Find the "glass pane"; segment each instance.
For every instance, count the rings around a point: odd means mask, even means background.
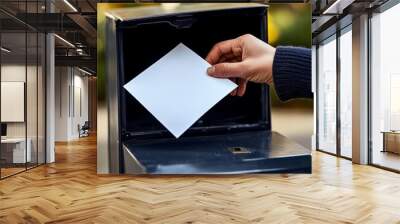
[[[341,68],[340,77],[340,107],[341,135],[341,145],[340,147],[341,151],[341,155],[351,158],[352,156],[352,31],[350,30],[340,36],[340,70]]]
[[[400,33],[399,29],[393,29],[393,27],[398,27],[398,21],[400,21],[400,3],[392,8],[380,14],[374,15],[371,20],[372,30],[372,63],[371,86],[372,90],[371,101],[371,119],[372,123],[371,127],[372,141],[372,163],[394,169],[400,170],[400,107],[399,103],[400,87],[400,64],[398,59],[398,55],[400,51],[400,45],[397,43],[400,38]]]
[[[37,165],[37,161],[38,155],[37,151],[38,149],[37,145],[38,119],[37,121],[38,114],[38,110],[37,106],[38,102],[38,90],[37,86],[38,82],[38,35],[35,30],[28,29],[27,32],[27,83],[26,81],[27,89],[27,97],[26,102],[27,106],[26,111],[27,109],[27,150],[31,151],[30,156],[27,163],[28,169]],[[27,12],[29,16],[38,12],[38,6],[37,1],[27,1],[26,13]],[[30,16],[26,18],[32,23],[35,24],[38,17],[36,16],[30,17]]]
[[[41,164],[45,163],[45,60],[46,56],[45,49],[45,35],[39,32],[38,39],[39,37],[38,46],[38,75],[37,79],[38,83],[38,138],[37,142],[38,156],[38,163]]]
[[[38,60],[38,51],[37,47],[38,43],[38,36],[36,32],[27,33],[28,42],[27,60],[27,83],[26,81],[27,89],[27,97],[26,101],[27,105],[27,141],[28,145],[27,150],[30,151],[28,161],[28,168],[33,167],[37,165],[37,156],[38,158],[37,149],[37,134],[38,130],[37,119],[38,114],[37,112],[38,108],[37,106],[38,90],[37,86],[38,80],[38,66],[37,68]]]
[[[1,50],[1,120],[2,126],[1,155],[2,177],[8,176],[16,173],[25,170],[26,162],[30,157],[30,151],[26,152],[26,127],[25,108],[26,80],[26,32],[3,32],[1,35],[1,42],[2,48],[7,50]]]
[[[331,37],[327,42],[320,45],[318,49],[318,148],[327,152],[336,153],[336,41],[335,37]]]

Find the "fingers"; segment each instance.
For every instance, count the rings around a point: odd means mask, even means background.
[[[231,62],[240,62],[241,60],[242,59],[238,57],[233,54],[228,54],[221,56],[218,62],[217,63],[229,62],[233,63]]]
[[[206,59],[209,63],[213,65],[213,64],[218,63],[221,57],[227,54],[232,54],[236,55],[241,54],[241,50],[240,41],[237,39],[230,39],[232,40],[228,40],[220,42],[213,46],[213,47],[207,56]]]
[[[239,88],[235,88],[230,94],[232,96],[236,96],[237,94],[237,89]],[[238,83],[238,79],[236,78],[230,78],[231,81],[235,83]]]
[[[246,74],[246,64],[243,62],[236,62],[232,63],[220,63],[212,66],[207,69],[207,71],[208,75],[219,78],[245,78],[243,74]]]
[[[236,95],[239,96],[243,96],[245,93],[247,85],[247,80],[243,79],[240,79],[238,85],[239,83],[239,87],[237,89]]]
[[[242,58],[242,47],[233,47],[232,50],[233,55],[237,57]]]
[[[223,41],[213,46],[213,47],[205,59],[213,66],[207,69],[207,73],[211,76],[219,78],[228,78],[234,82],[238,84],[238,88],[237,88],[230,93],[233,96],[243,96],[246,90],[247,85],[247,81],[245,77],[246,71],[246,65],[243,61],[242,54],[243,53],[242,46],[243,41],[239,38]]]
[[[220,78],[228,78],[233,82],[237,83],[238,87],[233,90],[230,94],[232,96],[243,96],[246,90],[247,82],[247,80],[243,78],[240,78],[244,71],[245,71],[245,67],[242,62],[237,62],[235,63],[221,63],[211,67],[208,70],[209,75]]]
[[[233,90],[230,94],[232,96],[243,96],[245,93],[247,85],[247,80],[242,79],[238,78],[230,78],[230,80],[236,83],[237,85],[238,83],[238,87]]]

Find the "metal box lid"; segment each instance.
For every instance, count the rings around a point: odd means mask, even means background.
[[[259,4],[255,3],[183,3],[185,4],[177,3],[164,3],[160,5],[149,6],[145,7],[135,7],[125,8],[110,10],[106,12],[106,16],[115,20],[123,21],[138,20],[148,18],[166,16],[170,16],[176,14],[194,13],[198,12],[211,11],[223,10],[232,9],[257,8],[267,8],[268,5]]]

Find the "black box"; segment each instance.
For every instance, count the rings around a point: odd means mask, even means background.
[[[106,38],[108,107],[109,117],[109,151],[111,167],[118,173],[187,174],[255,173],[274,172],[311,172],[311,156],[309,150],[291,142],[277,133],[271,131],[269,89],[267,85],[249,83],[244,97],[227,96],[203,116],[187,131],[178,140],[171,134],[133,97],[122,86],[159,59],[181,42],[204,58],[215,43],[245,34],[251,34],[263,40],[267,40],[267,6],[258,4],[238,4],[183,4],[174,9],[163,8],[163,6],[115,10],[108,13]]]

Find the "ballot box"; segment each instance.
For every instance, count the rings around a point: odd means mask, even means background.
[[[252,173],[311,173],[311,151],[291,141],[278,133],[271,131],[269,85],[249,83],[245,95],[241,97],[228,95],[220,101],[200,118],[179,138],[174,137],[152,114],[123,88],[125,84],[151,65],[180,43],[182,43],[204,59],[215,43],[247,34],[251,34],[267,42],[267,5],[242,3],[182,4],[127,8],[107,11],[105,49],[106,47],[106,68],[105,77],[99,82],[104,82],[106,87],[104,92],[100,92],[99,122],[104,122],[104,128],[98,128],[98,161],[108,164],[109,173],[145,174],[229,174]]]

